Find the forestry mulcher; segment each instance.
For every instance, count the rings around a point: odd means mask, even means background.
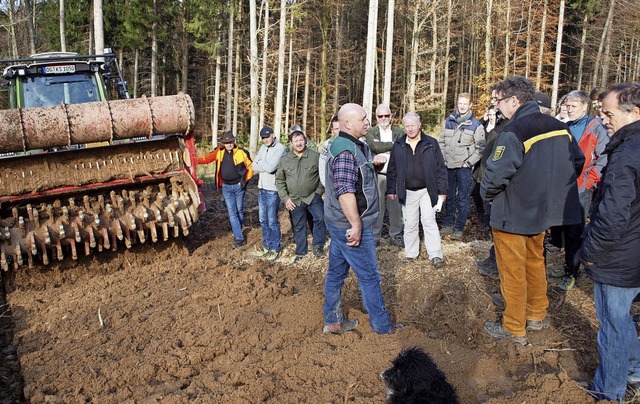
[[[202,207],[195,167],[197,161],[193,138],[194,110],[190,96],[182,95],[130,99],[114,54],[107,49],[103,55],[82,55],[56,52],[34,55],[27,59],[1,60],[8,108],[0,111],[0,267],[5,271],[25,265],[48,265],[52,260],[75,259],[95,251],[116,250],[119,243],[129,248],[136,243],[154,242],[188,234]]]

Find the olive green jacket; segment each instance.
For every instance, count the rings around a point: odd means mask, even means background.
[[[290,198],[298,207],[302,201],[303,203],[310,204],[316,193],[320,195],[324,194],[324,188],[320,182],[319,173],[319,153],[310,149],[306,148],[300,158],[292,151],[287,152],[280,160],[276,175],[276,185],[278,193],[282,201],[285,202]]]

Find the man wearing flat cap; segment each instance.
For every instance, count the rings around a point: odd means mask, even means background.
[[[229,131],[224,133],[217,141],[223,144],[204,156],[198,158],[198,164],[208,164],[216,161],[216,183],[218,187],[221,187],[228,213],[230,222],[235,240],[232,246],[234,249],[245,245],[246,241],[242,232],[242,228],[244,224],[244,199],[247,182],[252,178],[253,174],[252,162],[249,152],[245,149],[239,147],[236,143],[236,137]]]
[[[280,203],[280,198],[277,191],[275,174],[281,158],[285,153],[286,149],[275,137],[273,129],[265,125],[260,132],[260,136],[262,140],[263,144],[259,150],[256,158],[253,162],[252,167],[254,172],[259,174],[258,186],[259,190],[258,196],[259,214],[263,240],[262,245],[262,249],[254,253],[255,256],[264,258],[270,261],[275,261],[281,256],[281,231],[278,218],[278,214]]]

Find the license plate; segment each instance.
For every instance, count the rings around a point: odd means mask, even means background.
[[[58,74],[71,73],[75,73],[76,69],[75,65],[60,65],[56,66],[47,66],[43,67],[43,73],[46,74]]]

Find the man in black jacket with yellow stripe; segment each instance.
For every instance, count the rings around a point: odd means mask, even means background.
[[[546,274],[543,243],[545,230],[551,226],[577,224],[582,220],[576,182],[576,177],[581,171],[584,161],[584,157],[565,124],[541,113],[538,105],[534,100],[534,86],[522,76],[512,76],[497,84],[495,88],[498,94],[496,106],[510,121],[498,135],[481,184],[481,196],[492,203],[490,223],[492,229],[500,280],[500,288],[505,301],[502,323],[487,321],[484,326],[486,332],[494,338],[512,337],[515,342],[526,344],[526,330],[539,330],[548,326],[547,310],[548,304]]]

